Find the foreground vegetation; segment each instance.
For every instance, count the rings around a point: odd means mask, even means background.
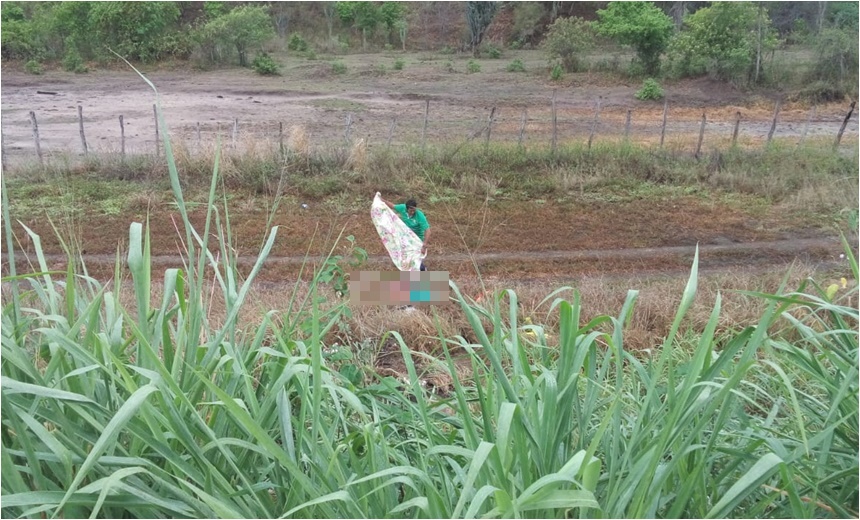
[[[115,283],[103,284],[87,276],[85,266],[70,255],[66,274],[50,273],[36,235],[31,236],[41,272],[16,274],[7,189],[2,189],[8,275],[2,315],[2,507],[4,516],[125,517],[573,517],[854,517],[858,509],[858,365],[857,261],[846,241],[853,279],[849,285],[823,288],[811,280],[774,294],[750,294],[768,302],[756,325],[728,331],[719,326],[722,302],[719,296],[701,333],[679,333],[698,287],[696,259],[668,334],[645,356],[626,349],[625,325],[637,303],[637,291],[630,291],[619,311],[583,322],[579,294],[558,289],[545,297],[557,322],[557,334],[549,336],[540,324],[522,322],[514,291],[499,291],[488,301],[476,304],[452,284],[452,295],[476,340],[436,333],[442,360],[433,362],[451,375],[454,390],[449,397],[431,394],[421,384],[413,348],[392,331],[409,376],[405,381],[379,377],[368,384],[334,359],[324,338],[348,312],[345,301],[319,301],[331,270],[316,272],[305,296],[293,293],[284,312],[270,311],[256,327],[238,318],[279,229],[270,229],[248,278],[238,276],[227,208],[216,203],[221,171],[216,153],[203,230],[191,225],[170,142],[165,138],[170,183],[181,218],[187,269],[152,272],[147,225],[131,223],[127,258],[117,254]],[[224,303],[224,315],[214,318],[205,280],[213,279]],[[131,273],[134,306],[121,303],[123,263]],[[466,375],[454,365],[465,357],[470,368]],[[151,299],[154,285],[161,286],[161,300]]]

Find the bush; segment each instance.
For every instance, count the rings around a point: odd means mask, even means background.
[[[470,59],[467,64],[467,69],[468,73],[477,73],[481,71],[481,67],[479,63],[474,60]]]
[[[66,45],[66,51],[62,61],[63,66],[66,71],[78,73],[87,72],[87,69],[76,45],[72,42],[70,38],[67,38]]]
[[[551,80],[556,81],[560,80],[563,76],[563,69],[560,64],[556,64],[551,70]]]
[[[43,73],[43,69],[41,63],[36,60],[29,60],[25,65],[25,69],[29,74],[39,75]]]
[[[525,72],[525,68],[523,63],[520,58],[515,59],[507,66],[506,70],[509,72]]]
[[[570,17],[568,18],[559,18],[551,25],[542,43],[542,47],[547,53],[550,61],[559,61],[565,71],[576,72],[583,66],[579,57],[593,46],[594,36],[590,23],[578,17]]]
[[[502,51],[498,48],[492,45],[488,45],[486,49],[487,56],[492,59],[500,59],[502,56]]]
[[[795,100],[800,100],[818,104],[839,101],[843,100],[846,94],[843,88],[834,85],[825,81],[819,80],[813,82],[798,92],[794,97]]]
[[[260,51],[255,57],[251,65],[254,71],[262,75],[279,75],[280,73],[278,64],[265,52]]]
[[[456,70],[454,66],[453,61],[449,60],[447,60],[443,65],[443,69],[447,72],[452,73],[456,72]]]
[[[293,33],[290,38],[287,46],[288,50],[303,52],[308,50],[308,43],[301,35],[297,33]]]
[[[309,49],[305,54],[306,58],[309,60],[316,60],[318,57],[316,51],[312,49]]]
[[[664,98],[664,93],[662,88],[657,81],[652,78],[649,78],[644,81],[642,88],[634,96],[640,100],[658,100]]]
[[[394,63],[393,68],[395,70],[403,70],[405,63],[405,61],[401,59],[397,59]]]
[[[339,75],[344,74],[347,72],[347,68],[345,64],[342,62],[338,61],[332,63],[332,72]]]

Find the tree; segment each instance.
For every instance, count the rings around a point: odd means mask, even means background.
[[[669,47],[668,54],[674,74],[681,76],[689,76],[707,73],[718,79],[739,82],[755,80],[755,63],[757,53],[764,55],[776,46],[778,40],[765,10],[760,19],[758,8],[751,2],[715,2],[709,7],[703,8],[686,17],[684,29],[674,37]]]
[[[581,65],[580,55],[593,46],[594,36],[589,22],[577,17],[568,17],[566,18],[558,18],[554,23],[550,25],[547,34],[542,43],[542,47],[548,54],[550,61],[560,61],[563,68],[569,72],[578,71]]]
[[[336,2],[336,8],[341,21],[352,26],[361,32],[362,40],[362,48],[365,49],[367,45],[367,38],[370,33],[371,36],[381,19],[380,10],[374,2],[364,1],[358,2]]]
[[[470,37],[470,47],[474,56],[478,58],[479,52],[479,46],[483,39],[485,33],[495,15],[498,5],[494,2],[468,1],[466,4],[466,16]]]
[[[660,56],[666,48],[673,33],[673,21],[651,2],[610,2],[606,9],[597,10],[599,21],[595,26],[598,33],[614,39],[621,44],[633,46],[648,75],[655,75],[659,70]]]
[[[531,42],[534,37],[540,22],[545,13],[543,6],[537,2],[518,2],[513,5],[513,24],[512,31],[513,40],[522,43],[527,42]]]
[[[379,19],[386,29],[386,37],[389,43],[391,43],[391,33],[397,30],[401,27],[400,22],[404,21],[405,11],[404,5],[398,2],[385,1],[379,8]],[[405,41],[405,33],[403,38]]]
[[[248,51],[253,47],[260,46],[269,39],[275,36],[275,32],[265,6],[244,5],[233,9],[226,14],[208,22],[204,27],[204,39],[234,47],[238,54],[239,63],[242,67],[248,65]]]

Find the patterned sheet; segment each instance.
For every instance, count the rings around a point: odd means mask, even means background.
[[[423,243],[413,231],[407,227],[394,210],[390,208],[382,201],[379,193],[377,192],[371,208],[371,218],[395,266],[401,271],[419,271],[423,257],[421,253]]]

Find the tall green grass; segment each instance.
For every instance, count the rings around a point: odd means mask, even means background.
[[[315,272],[308,298],[291,297],[252,328],[238,319],[278,230],[270,229],[251,274],[242,280],[237,270],[226,203],[218,202],[219,162],[213,164],[204,230],[197,230],[188,219],[179,174],[162,120],[171,185],[184,226],[185,268],[153,271],[146,222],[131,223],[128,253],[117,255],[115,281],[104,284],[86,275],[85,265],[70,255],[66,273],[49,272],[36,235],[31,232],[40,272],[16,273],[6,187],[3,202],[7,262],[2,322],[2,513],[14,517],[526,517],[850,517],[858,510],[858,372],[857,310],[844,304],[858,289],[825,290],[810,282],[796,291],[761,296],[771,302],[757,325],[729,335],[717,335],[720,297],[704,332],[696,338],[677,334],[696,293],[697,259],[669,335],[645,357],[625,350],[624,328],[637,302],[632,290],[618,313],[582,323],[579,295],[563,287],[545,299],[559,323],[558,339],[549,339],[540,325],[520,322],[516,293],[504,290],[485,306],[473,303],[452,283],[452,295],[473,329],[476,343],[438,333],[443,360],[455,382],[450,398],[424,391],[410,347],[393,331],[408,372],[405,384],[389,377],[356,387],[326,358],[324,338],[346,312],[345,303],[321,308],[318,287],[324,277]],[[202,287],[212,278],[227,303],[218,328],[210,326],[210,307]],[[131,274],[135,305],[128,309],[119,302],[125,268]],[[461,380],[455,365],[463,353],[471,360],[471,376]],[[151,299],[153,284],[161,286],[161,300]]]

